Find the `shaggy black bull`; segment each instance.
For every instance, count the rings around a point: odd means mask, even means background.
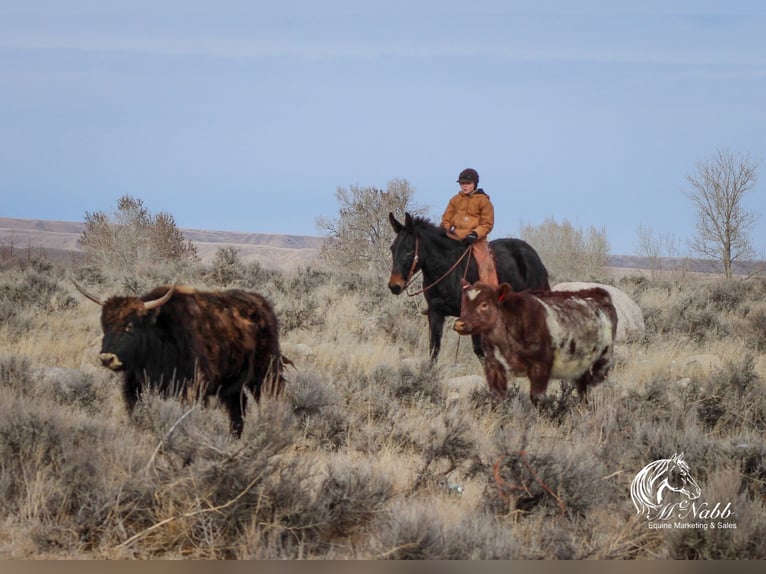
[[[91,294],[75,283],[79,291],[88,298],[102,306],[101,324],[104,333],[100,358],[102,364],[111,370],[123,373],[123,392],[127,410],[131,413],[144,388],[156,388],[163,397],[176,394],[189,398],[201,398],[206,405],[209,396],[217,396],[228,411],[232,435],[241,436],[247,400],[244,389],[249,390],[258,403],[262,390],[273,396],[279,395],[285,383],[283,367],[291,362],[280,353],[277,318],[270,303],[259,294],[240,290],[204,292],[187,287],[161,286],[140,297],[116,296],[103,300]]]
[[[460,282],[463,277],[470,282],[478,280],[478,272],[474,258],[463,258],[467,248],[463,243],[447,236],[445,230],[420,217],[413,218],[406,212],[404,225],[389,212],[389,220],[396,235],[391,246],[392,258],[392,269],[388,287],[396,296],[404,291],[418,270],[422,269],[430,337],[430,360],[435,361],[439,354],[445,316],[460,316],[462,291]],[[514,291],[529,289],[550,290],[548,273],[537,252],[525,241],[515,238],[503,238],[489,242],[493,252],[499,281],[508,283]],[[479,335],[472,335],[474,353],[480,358],[484,356]]]

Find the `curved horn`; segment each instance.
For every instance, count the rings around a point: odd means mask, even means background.
[[[167,302],[171,298],[175,291],[177,285],[175,284],[170,287],[170,289],[161,298],[149,301],[144,302],[144,306],[145,310],[149,310],[157,308],[161,306]]]
[[[79,292],[87,298],[100,306],[104,306],[104,301],[96,296],[88,292],[75,281],[72,278],[72,282]]]

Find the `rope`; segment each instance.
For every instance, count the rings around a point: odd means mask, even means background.
[[[439,283],[449,275],[462,261],[466,256],[470,255],[472,248],[470,245],[466,250],[455,263],[451,268],[440,277],[429,285],[413,293],[407,292],[408,296],[412,297],[423,293],[427,291]],[[409,286],[413,279],[410,279],[405,286],[405,288],[409,287]],[[466,273],[467,275],[468,266],[466,266]]]

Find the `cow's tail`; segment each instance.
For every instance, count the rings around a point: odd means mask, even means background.
[[[295,368],[294,363],[284,355],[280,354],[276,360],[272,359],[272,363],[270,366],[268,375],[265,381],[265,387],[263,390],[266,395],[273,398],[279,397],[282,393],[287,383],[284,373],[285,367],[291,367]]]

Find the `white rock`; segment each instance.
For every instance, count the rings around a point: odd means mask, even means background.
[[[486,384],[486,380],[484,376],[478,375],[464,375],[466,376],[455,377],[447,380],[447,385],[448,389],[456,391],[461,391],[463,392],[472,390],[476,388],[483,388]]]
[[[553,286],[552,291],[578,291],[598,287],[605,289],[610,294],[617,313],[618,319],[616,338],[616,342],[627,342],[641,337],[645,332],[644,318],[640,307],[624,291],[612,286],[598,283],[578,282],[564,282]]]

